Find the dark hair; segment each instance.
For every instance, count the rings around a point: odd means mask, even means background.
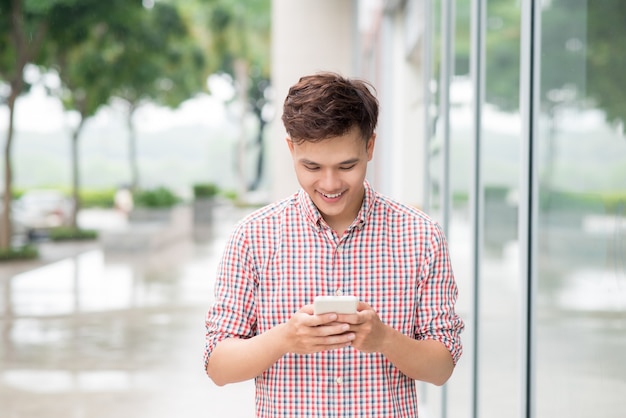
[[[356,125],[359,129],[362,137],[366,142],[372,136],[377,125],[378,113],[378,101],[371,91],[375,91],[372,85],[366,81],[345,78],[338,74],[329,72],[324,72],[302,77],[299,81],[290,88],[284,103],[282,119],[288,135],[293,142],[298,143],[306,141],[317,142],[331,137],[344,135]]]

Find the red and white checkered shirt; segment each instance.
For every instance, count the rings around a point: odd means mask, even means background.
[[[433,339],[441,342],[450,350],[455,365],[461,354],[462,348],[459,335],[465,326],[454,310],[457,290],[442,229],[422,212],[376,193],[366,181],[364,202],[356,219],[342,236],[338,237],[325,222],[307,194],[302,190],[289,198],[256,211],[238,224],[230,238],[219,267],[215,291],[216,301],[207,313],[205,366],[216,344],[228,337],[250,338],[285,322],[304,305],[311,304],[316,295],[354,295],[374,307],[383,322],[416,339]],[[287,354],[256,378],[256,415],[263,418],[278,417],[342,417],[394,418],[418,416],[415,381],[403,374],[380,353],[363,353],[351,347],[307,355]]]

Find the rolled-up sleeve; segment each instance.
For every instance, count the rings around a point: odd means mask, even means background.
[[[460,335],[464,328],[464,322],[455,311],[455,306],[458,294],[458,290],[452,269],[446,240],[440,225],[436,224],[431,233],[428,255],[419,288],[418,326],[416,332],[416,339],[428,339],[440,341],[450,351],[455,366],[462,355],[462,344]]]
[[[206,333],[205,338],[204,361],[205,371],[212,352],[219,342],[227,338],[250,338],[256,334],[257,325],[255,301],[256,283],[256,275],[249,253],[249,246],[246,241],[242,228],[237,228],[233,233],[228,241],[218,268],[215,286],[215,301],[209,309],[206,316]]]

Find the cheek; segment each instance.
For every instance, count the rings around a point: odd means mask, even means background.
[[[346,182],[353,183],[362,183],[365,177],[366,171],[363,169],[355,169],[346,174],[344,178],[345,178]]]
[[[296,175],[298,180],[304,188],[306,185],[310,185],[315,182],[315,174],[307,170],[301,168],[297,168],[296,171]]]

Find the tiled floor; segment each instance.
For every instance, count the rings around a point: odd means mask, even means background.
[[[102,250],[96,243],[52,245],[46,243],[42,248],[42,260],[38,262],[0,264],[0,418],[195,417],[250,417],[254,415],[253,383],[249,382],[221,387],[215,386],[204,374],[202,363],[205,312],[212,298],[213,277],[225,238],[235,222],[244,212],[222,207],[211,239],[201,242],[192,239],[180,241],[157,252],[116,253]]]

